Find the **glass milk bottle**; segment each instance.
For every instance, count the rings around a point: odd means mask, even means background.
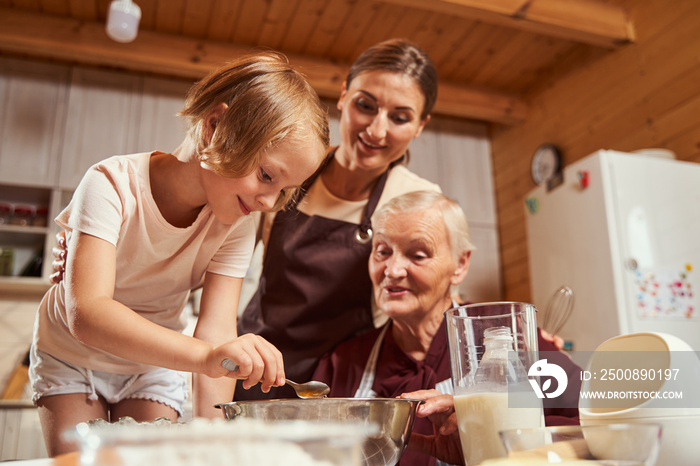
[[[500,430],[516,428],[539,427],[543,425],[543,413],[541,401],[537,397],[528,381],[527,367],[536,361],[536,340],[532,341],[531,328],[525,315],[520,316],[523,325],[517,324],[512,315],[500,319],[481,316],[463,319],[460,324],[450,323],[450,317],[447,313],[454,388],[455,407],[465,461],[468,466],[478,465],[484,460],[507,456],[499,435]],[[513,313],[518,314],[518,303],[508,303]],[[456,331],[455,327],[460,327],[462,331]]]

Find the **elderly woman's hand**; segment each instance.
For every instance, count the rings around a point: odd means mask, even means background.
[[[550,342],[555,345],[556,349],[562,350],[564,346],[564,340],[560,337],[557,335],[552,334],[548,332],[543,329],[539,329],[543,339]]]
[[[464,465],[464,458],[459,437],[458,426],[454,406],[454,400],[452,395],[446,395],[436,390],[431,390],[422,390],[401,394],[399,398],[410,399],[418,399],[426,401],[417,410],[417,417],[426,417],[432,422],[434,429],[434,435],[424,435],[413,432],[410,438],[408,449],[421,452],[453,465]]]

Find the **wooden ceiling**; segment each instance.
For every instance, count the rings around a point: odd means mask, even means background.
[[[63,61],[192,79],[198,79],[214,66],[257,45],[286,52],[292,62],[303,70],[321,96],[335,98],[350,63],[365,47],[388,38],[400,37],[412,40],[428,51],[439,69],[440,87],[435,113],[499,124],[517,124],[527,117],[529,103],[537,92],[559,77],[635,40],[633,27],[625,11],[611,0],[135,0],[142,12],[139,35],[133,43],[123,44],[110,40],[103,31],[110,0],[0,0],[0,53]]]

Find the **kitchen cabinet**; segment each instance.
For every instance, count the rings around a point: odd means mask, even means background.
[[[0,183],[17,184],[30,184],[36,186],[50,187],[55,185],[59,162],[59,153],[64,121],[70,71],[69,67],[3,58],[0,62]]]
[[[37,408],[27,401],[0,401],[0,462],[19,460],[27,460],[48,457],[42,434]]]
[[[135,151],[143,152],[155,150],[166,151],[172,151],[181,143],[185,136],[187,130],[186,119],[177,115],[184,107],[186,93],[193,82],[177,81],[153,78],[145,78],[143,84],[143,90],[140,109],[140,116],[141,124],[139,128],[138,142]]]
[[[186,128],[184,119],[176,116],[183,106],[186,92],[192,82],[136,76],[124,73],[0,58],[0,203],[12,207],[27,206],[42,213],[37,220],[31,219],[27,225],[15,225],[11,216],[0,216],[0,289],[14,292],[26,290],[42,292],[48,288],[55,234],[59,229],[52,220],[70,201],[73,191],[91,165],[112,155],[154,150],[172,151],[184,138]],[[42,263],[27,276],[33,261]]]
[[[53,227],[47,221],[51,208],[54,193],[52,189],[46,188],[13,186],[0,184],[0,202],[11,206],[16,210],[26,206],[40,213],[36,216],[27,218],[26,222],[19,223],[16,216],[8,215],[3,217],[0,227],[0,279],[8,283],[10,289],[15,290],[23,286],[35,284],[42,281],[41,277],[47,277],[49,272],[45,257],[45,252],[50,250],[49,240],[53,237]]]
[[[140,118],[141,78],[126,74],[91,69],[75,68],[72,75],[66,120],[65,134],[61,151],[61,165],[58,186],[63,189],[75,189],[88,168],[97,162],[113,155],[134,153],[137,141]]]
[[[471,256],[469,273],[458,289],[460,295],[465,301],[474,302],[497,301],[502,300],[502,281],[500,269],[500,255],[490,150],[486,129],[483,125],[434,117],[426,126],[421,136],[411,142],[409,168],[421,176],[440,185],[444,194],[458,202],[465,212],[469,225],[471,241],[477,248]]]

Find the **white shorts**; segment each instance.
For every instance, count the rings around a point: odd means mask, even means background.
[[[36,403],[43,396],[79,393],[89,394],[88,399],[96,400],[100,395],[111,405],[126,399],[144,399],[159,402],[175,409],[181,418],[183,414],[183,406],[188,396],[187,373],[162,368],[158,368],[142,374],[130,375],[116,374],[82,368],[58,359],[31,346],[29,376],[33,394],[32,402]]]

